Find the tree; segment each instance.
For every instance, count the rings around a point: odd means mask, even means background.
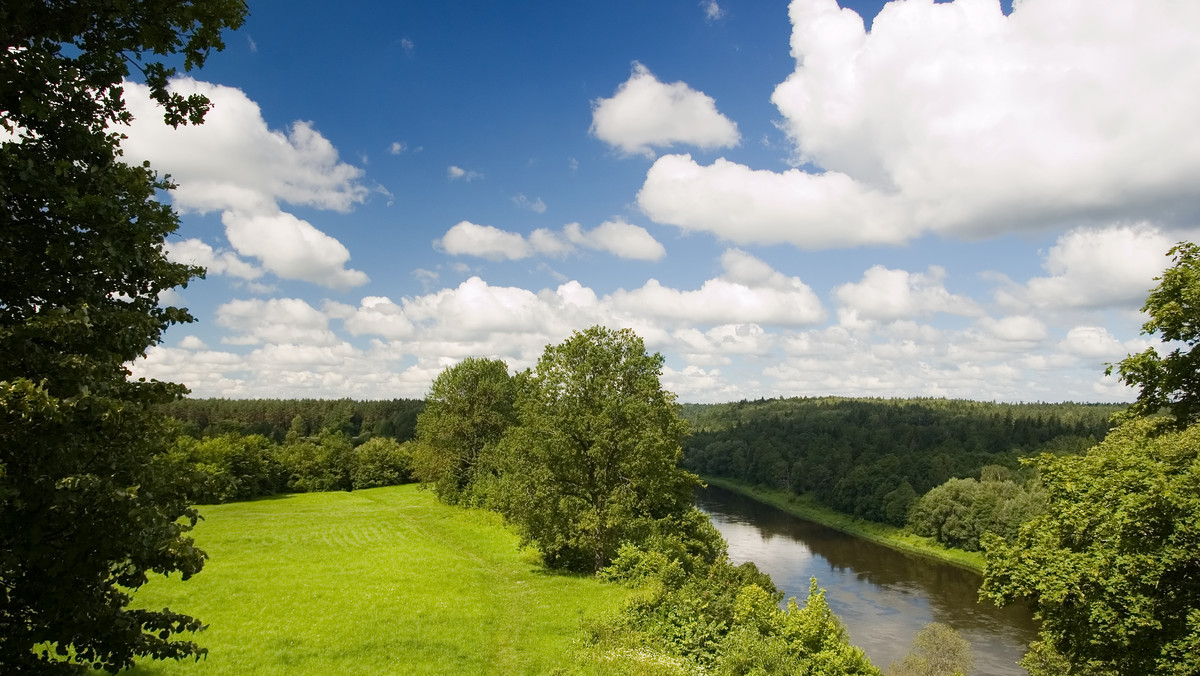
[[[471,489],[483,475],[494,470],[485,458],[516,419],[515,405],[519,382],[509,374],[507,364],[501,360],[471,357],[444,370],[434,381],[427,396],[426,407],[417,419],[417,437],[419,444],[414,460],[414,473],[423,482],[432,484],[441,499],[451,504],[457,503],[466,495],[470,500]]]
[[[974,661],[969,643],[956,631],[950,626],[936,622],[924,626],[914,638],[913,647],[900,662],[889,666],[887,676],[966,676],[971,673]]]
[[[1159,334],[1163,341],[1181,343],[1185,347],[1177,347],[1161,358],[1153,346],[1138,354],[1128,356],[1116,365],[1108,364],[1106,375],[1117,369],[1121,381],[1128,385],[1140,387],[1139,396],[1128,412],[1138,416],[1155,415],[1165,408],[1174,416],[1178,429],[1200,420],[1200,324],[1200,247],[1191,242],[1180,242],[1168,252],[1174,263],[1156,279],[1159,283],[1150,293],[1142,309],[1151,318],[1142,327],[1142,334]]]
[[[663,356],[647,354],[642,340],[629,329],[611,330],[597,326],[574,334],[563,343],[546,348],[518,401],[519,424],[505,436],[502,460],[505,465],[502,509],[542,551],[548,566],[596,572],[608,564],[624,541],[637,541],[648,534],[654,521],[680,515],[690,509],[696,476],[679,468],[681,443],[688,431],[672,395],[663,388],[659,379]]]
[[[984,538],[987,559],[982,594],[1002,604],[1025,598],[1031,600],[1042,625],[1040,652],[1031,663],[1050,664],[1065,657],[1073,674],[1105,673],[1182,675],[1200,673],[1200,587],[1197,583],[1197,553],[1200,549],[1200,426],[1164,431],[1161,420],[1137,419],[1125,423],[1083,456],[1040,456],[1036,461],[1048,499],[1048,512],[1025,523],[1011,545],[995,535]]]
[[[131,591],[145,582],[149,573],[181,572],[185,578],[201,570],[204,556],[185,535],[198,518],[177,478],[157,456],[169,445],[164,421],[153,407],[181,395],[183,387],[155,381],[129,381],[126,364],[144,354],[170,324],[192,321],[185,309],[159,306],[159,294],[203,272],[198,268],[168,262],[163,251],[164,238],[179,225],[175,213],[155,199],[156,191],[171,187],[147,166],[131,166],[121,161],[119,127],[131,119],[120,95],[130,64],[142,73],[169,124],[200,123],[208,104],[202,96],[183,97],[166,91],[167,79],[175,72],[155,57],[180,53],[185,69],[201,66],[210,50],[222,48],[221,32],[239,26],[247,10],[242,0],[214,0],[201,3],[80,0],[71,3],[15,0],[0,4],[0,334],[0,673],[77,672],[87,665],[112,671],[132,665],[133,657],[179,658],[203,652],[193,643],[172,637],[201,628],[198,620],[172,612],[127,609]]]

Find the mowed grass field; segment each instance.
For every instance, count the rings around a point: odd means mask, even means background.
[[[201,508],[205,518],[194,532],[198,543],[211,556],[203,572],[188,581],[157,578],[136,593],[136,606],[171,609],[198,617],[210,625],[197,640],[210,651],[201,662],[143,662],[130,674],[541,674],[571,663],[572,641],[579,637],[582,618],[615,610],[630,593],[620,586],[546,571],[493,513],[442,506],[431,493],[410,485],[342,493],[302,494]]]

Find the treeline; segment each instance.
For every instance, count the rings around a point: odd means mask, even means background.
[[[953,478],[980,477],[985,467],[992,466],[1008,470],[999,477],[1007,494],[1022,488],[1031,477],[1030,470],[1021,468],[1019,458],[1045,453],[1057,455],[1082,452],[1102,439],[1109,429],[1109,417],[1124,406],[1093,404],[1006,404],[940,399],[900,399],[794,398],[683,406],[683,415],[692,423],[693,433],[684,446],[686,467],[702,475],[722,477],[797,493],[810,493],[832,508],[864,519],[904,526],[918,498]]]
[[[348,399],[329,400],[311,399],[186,399],[174,401],[161,407],[164,413],[183,423],[183,432],[197,439],[233,433],[241,435],[261,435],[280,444],[293,429],[303,436],[318,434],[323,430],[340,432],[350,438],[362,442],[373,437],[387,437],[402,442],[410,440],[415,436],[416,419],[425,406],[423,399],[405,399],[359,401]]]

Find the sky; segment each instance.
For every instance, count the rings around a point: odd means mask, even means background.
[[[1141,307],[1174,242],[1197,239],[1200,222],[1200,3],[1171,0],[983,0],[866,2],[731,0],[349,2],[257,0],[247,21],[203,67],[171,82],[179,93],[203,93],[214,103],[203,126],[167,128],[138,83],[127,82],[124,99],[135,117],[123,146],[128,160],[148,159],[179,186],[165,196],[181,215],[181,227],[166,243],[170,259],[207,266],[207,276],[162,297],[190,309],[198,321],[174,327],[132,367],[133,375],[185,383],[196,397],[379,398],[423,397],[437,373],[469,355],[504,359],[513,371],[534,366],[544,348],[594,324],[632,328],[665,359],[662,381],[683,402],[719,402],[782,396],[946,397],[1004,401],[1130,401],[1137,393],[1104,373],[1105,365],[1159,343],[1141,333]]]

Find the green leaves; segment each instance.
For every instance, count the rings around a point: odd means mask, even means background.
[[[1159,284],[1150,293],[1142,309],[1150,318],[1142,327],[1142,334],[1158,334],[1167,343],[1183,343],[1162,357],[1153,347],[1127,357],[1117,364],[1109,364],[1105,374],[1111,374],[1116,368],[1123,383],[1140,388],[1138,399],[1130,409],[1130,415],[1143,416],[1154,415],[1165,409],[1173,415],[1178,429],[1200,420],[1200,349],[1196,348],[1200,340],[1200,247],[1191,242],[1180,242],[1168,252],[1174,263],[1158,278]]]
[[[198,268],[169,262],[163,252],[163,239],[178,227],[177,216],[154,195],[167,186],[149,167],[123,164],[114,126],[130,120],[120,95],[129,64],[139,65],[169,116],[199,122],[205,102],[173,98],[165,91],[170,69],[141,57],[183,52],[185,67],[199,66],[210,48],[219,48],[221,30],[240,25],[246,10],[241,0],[183,3],[87,0],[65,3],[18,0],[0,4],[0,120],[13,137],[0,143],[0,468],[0,672],[79,672],[87,665],[112,671],[131,666],[135,656],[178,657],[202,652],[194,643],[174,640],[174,634],[198,630],[198,622],[172,612],[128,611],[129,591],[143,583],[148,572],[195,574],[205,558],[185,534],[198,518],[172,465],[159,460],[167,442],[163,420],[153,407],[181,395],[183,387],[159,382],[128,382],[126,364],[157,343],[169,324],[192,321],[185,309],[158,306],[158,295],[202,272]]]
[[[503,510],[542,551],[549,565],[576,570],[598,571],[611,561],[623,541],[643,541],[655,521],[687,512],[697,477],[679,468],[681,443],[688,430],[671,395],[659,383],[662,355],[646,353],[643,341],[631,331],[592,327],[557,345],[547,347],[536,368],[523,385],[517,406],[518,424],[507,433],[498,454],[504,475]]]
[[[1122,673],[1196,673],[1200,668],[1200,655],[1181,656],[1176,646],[1200,643],[1200,628],[1194,621],[1200,608],[1200,593],[1195,584],[1200,535],[1200,427],[1164,432],[1162,421],[1134,420],[1113,431],[1106,440],[1082,456],[1057,457],[1045,455],[1036,460],[1048,494],[1049,512],[1023,525],[1015,542],[1008,544],[994,536],[983,540],[988,559],[981,594],[1003,604],[1029,597],[1043,622],[1043,647],[1068,659],[1077,668],[1094,668]],[[1056,658],[1039,654],[1038,661]]]

